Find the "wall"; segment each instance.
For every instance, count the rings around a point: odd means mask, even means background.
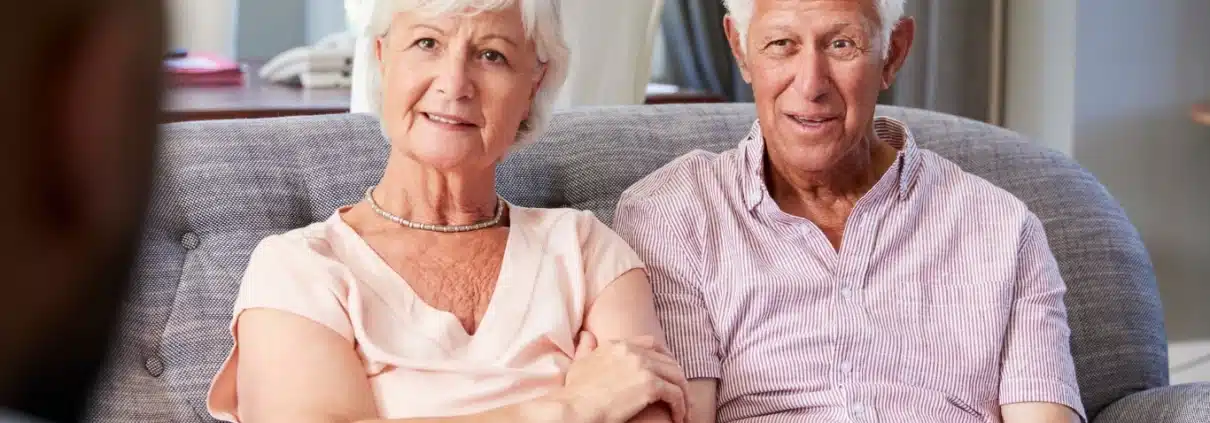
[[[237,56],[241,59],[268,59],[288,49],[307,44],[307,2],[298,0],[239,0],[239,10],[237,36],[238,51]],[[337,0],[325,0],[334,3],[341,3]],[[212,0],[185,0],[189,1],[214,1]]]
[[[306,34],[307,44],[313,43],[325,36],[338,32],[346,30],[344,1],[338,0],[307,0],[307,15]]]
[[[1210,355],[1210,320],[1206,317],[1210,296],[1210,188],[1210,128],[1196,125],[1187,117],[1190,104],[1210,99],[1210,27],[1204,20],[1210,13],[1210,2],[1203,0],[1174,0],[1141,2],[1136,0],[1087,0],[1073,1],[1021,0],[1010,3],[1005,125],[1069,154],[1096,175],[1120,202],[1143,237],[1155,266],[1165,310],[1174,383],[1197,380],[1210,381],[1210,363],[1188,365]]]
[[[1073,0],[1016,0],[1007,2],[1006,18],[1005,67],[1003,122],[1006,126],[1040,141],[1049,147],[1068,154],[1072,152],[1075,62],[1077,2]]]
[[[235,35],[238,12],[238,0],[171,0],[167,4],[170,33],[169,34],[169,48],[183,48],[193,51],[202,51],[230,57],[236,55],[238,50]]]

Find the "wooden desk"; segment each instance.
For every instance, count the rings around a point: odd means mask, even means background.
[[[1191,116],[1194,121],[1204,125],[1210,126],[1210,102],[1194,105],[1191,111]]]
[[[169,89],[166,96],[165,122],[224,119],[256,118],[343,113],[349,111],[351,100],[349,89],[308,89],[274,84],[260,79],[257,75],[258,66],[253,64],[248,67],[245,84],[241,86],[211,87],[186,87]],[[693,103],[714,103],[727,101],[723,96],[707,93],[688,91],[677,91],[647,95],[646,104]]]

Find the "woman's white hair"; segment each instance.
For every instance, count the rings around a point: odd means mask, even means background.
[[[877,7],[880,29],[877,46],[883,59],[887,58],[889,54],[890,39],[893,31],[904,14],[905,0],[869,0],[874,2]],[[736,28],[740,35],[741,47],[746,49],[747,31],[753,13],[755,0],[723,0],[729,14],[736,23]]]
[[[548,123],[559,91],[566,79],[570,53],[563,37],[559,6],[559,0],[364,0],[372,3],[366,10],[363,36],[372,40],[387,33],[397,13],[406,12],[419,12],[434,16],[450,13],[460,13],[471,14],[504,9],[520,3],[522,21],[527,38],[535,43],[538,59],[546,68],[540,87],[531,105],[530,113],[517,138],[518,145],[536,140]],[[370,112],[381,118],[383,101],[381,66],[372,48],[362,50],[357,59],[369,65],[370,71],[364,94],[368,100]],[[385,136],[385,121],[382,129]]]

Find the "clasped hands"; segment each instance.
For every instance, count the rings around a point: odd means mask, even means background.
[[[669,407],[673,423],[685,423],[688,407],[686,395],[687,381],[683,371],[672,355],[651,336],[642,336],[631,339],[600,344],[590,332],[581,332],[570,368],[566,374],[562,394],[575,415],[583,417],[585,421],[608,423],[626,423],[646,408],[654,404],[663,403]]]

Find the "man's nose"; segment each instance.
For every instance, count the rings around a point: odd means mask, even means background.
[[[815,51],[809,51],[801,55],[795,70],[794,88],[806,99],[813,102],[825,101],[834,88],[830,66],[825,55]]]
[[[436,68],[437,74],[434,79],[434,86],[437,92],[451,99],[459,100],[472,98],[476,91],[468,67],[472,64],[462,49],[449,49],[441,60],[441,64]]]

